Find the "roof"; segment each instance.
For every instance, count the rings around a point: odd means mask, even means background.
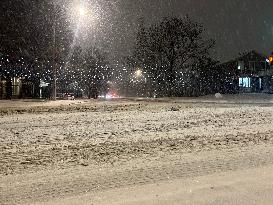
[[[261,62],[265,62],[267,58],[267,57],[261,54],[254,50],[253,50],[249,52],[245,52],[241,54],[239,54],[240,56],[234,59],[228,61],[224,63],[219,64],[218,66],[221,67],[230,65],[234,65],[235,64],[239,61],[243,61],[247,62],[252,61]]]

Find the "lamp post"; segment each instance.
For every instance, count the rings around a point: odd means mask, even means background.
[[[56,101],[57,89],[57,72],[55,59],[56,57],[56,17],[54,14],[53,29],[53,54],[52,58],[53,62],[52,66],[53,72],[53,96],[52,96],[54,101]]]
[[[56,22],[57,24],[56,19],[57,11],[54,12],[53,21],[53,46],[52,61],[53,79],[53,84],[52,97],[53,101],[56,101],[57,91],[57,75],[56,58]],[[84,7],[80,6],[77,11],[78,14],[80,18],[82,18],[87,15],[87,11]],[[55,6],[54,7],[55,9]]]
[[[141,68],[137,68],[137,70],[135,72],[135,77],[138,83],[137,82],[138,91],[142,92],[140,93],[142,96],[145,95],[145,91],[143,90],[146,90],[147,79]],[[141,83],[141,85],[138,84],[141,82],[143,82],[144,79],[144,86],[143,88],[143,83]]]

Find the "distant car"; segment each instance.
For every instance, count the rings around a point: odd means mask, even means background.
[[[105,97],[106,97],[106,99],[120,98],[119,97],[115,92],[110,92],[108,93],[107,93]]]
[[[66,100],[75,100],[75,97],[73,93],[66,93],[63,95],[63,99]]]

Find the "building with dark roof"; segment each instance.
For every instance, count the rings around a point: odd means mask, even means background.
[[[218,69],[225,73],[225,76],[232,76],[224,83],[229,84],[230,89],[237,92],[258,93],[264,92],[265,93],[273,93],[273,66],[271,66],[267,57],[260,54],[255,51],[251,51],[240,55],[240,57],[217,66]],[[223,86],[226,87],[227,85]]]

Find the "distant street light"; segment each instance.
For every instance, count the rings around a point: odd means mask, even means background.
[[[138,69],[136,72],[136,77],[141,77],[142,75],[142,70]]]

